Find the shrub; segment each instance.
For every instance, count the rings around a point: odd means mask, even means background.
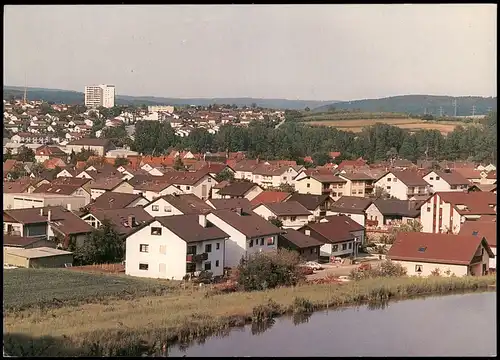
[[[349,276],[351,280],[359,280],[371,278],[382,277],[398,277],[405,276],[407,273],[405,268],[400,264],[393,262],[389,260],[386,260],[381,263],[379,267],[359,267],[352,270]]]
[[[440,276],[441,274],[441,272],[439,268],[435,268],[435,269],[431,271],[431,276]]]
[[[264,290],[274,288],[278,286],[291,286],[295,285],[306,277],[301,273],[299,264],[300,260],[298,253],[280,248],[277,253],[272,252],[266,253],[258,253],[250,256],[248,260],[243,260],[238,267],[238,283],[245,291],[260,290]]]
[[[273,300],[269,298],[267,304],[262,304],[254,307],[252,311],[252,322],[262,322],[272,320],[273,318],[281,313],[281,306]]]
[[[293,309],[294,313],[309,313],[314,311],[314,306],[312,302],[304,298],[300,297],[295,297],[293,305]]]

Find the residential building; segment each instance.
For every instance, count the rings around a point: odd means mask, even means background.
[[[148,112],[151,113],[156,112],[160,112],[173,113],[174,111],[174,106],[168,105],[156,105],[152,106],[148,106]]]
[[[367,216],[366,211],[371,204],[372,204],[372,200],[367,198],[363,198],[356,196],[343,196],[332,204],[330,208],[328,213],[332,215],[346,215],[359,224],[366,227],[366,220]]]
[[[91,190],[91,196],[93,200],[97,199],[98,197],[107,192],[125,193],[129,194],[133,194],[134,190],[133,186],[119,176],[113,177],[101,177],[91,182],[90,186]]]
[[[461,227],[460,231],[457,235],[464,236],[474,236],[482,238],[485,238],[487,242],[490,247],[492,252],[495,256],[494,258],[490,258],[489,263],[489,267],[490,271],[496,271],[496,251],[497,244],[496,240],[497,236],[496,216],[486,216],[478,220],[473,221],[469,220],[464,222]]]
[[[102,106],[106,108],[111,108],[115,106],[115,85],[110,85],[103,84],[99,85],[85,86],[85,106],[95,108]]]
[[[298,230],[325,244],[320,247],[320,257],[326,257],[330,260],[335,257],[348,257],[357,255],[357,248],[364,243],[364,235],[365,231],[364,227],[360,225],[348,217],[340,214],[335,216],[330,216],[326,219],[316,223],[309,223]]]
[[[55,248],[57,243],[48,240],[46,236],[34,237],[25,237],[16,235],[12,235],[4,234],[3,237],[3,244],[4,248],[6,247],[21,248],[26,249],[44,247],[48,247]]]
[[[387,230],[394,226],[399,226],[410,221],[420,221],[421,208],[425,202],[423,201],[389,199],[388,199],[379,198],[372,202],[365,211],[366,213],[366,228],[375,228],[381,230]]]
[[[241,208],[242,210],[247,212],[252,211],[253,207],[251,203],[248,199],[244,198],[234,198],[230,199],[210,199],[205,202],[214,209],[219,210],[228,209],[233,210]]]
[[[338,174],[338,177],[346,181],[343,192],[344,196],[352,196],[363,197],[372,195],[374,190],[374,184],[375,178],[367,173],[362,172],[348,173],[347,172]]]
[[[171,171],[166,173],[161,177],[171,184],[174,185],[185,193],[191,193],[195,195],[201,199],[205,200],[209,198],[211,194],[211,190],[212,186],[216,185],[217,181],[211,176],[205,172],[189,172],[175,171]]]
[[[162,178],[150,176],[143,177],[141,176],[136,176],[128,181],[133,187],[133,194],[140,194],[145,197],[148,201],[152,201],[163,196],[168,195],[180,195],[185,193],[174,185],[168,182],[168,180]]]
[[[10,248],[4,248],[4,265],[8,265],[26,268],[59,268],[68,266],[71,266],[73,262],[73,253],[63,250],[46,247],[28,248],[30,249],[8,247]]]
[[[277,247],[278,235],[284,231],[265,220],[257,214],[244,212],[241,208],[234,211],[230,210],[214,210],[207,215],[207,220],[230,236],[226,242],[225,253],[225,266],[230,267],[237,267],[241,259],[256,253],[261,252],[277,251]]]
[[[253,212],[259,215],[269,221],[273,219],[281,220],[283,229],[298,229],[307,224],[310,217],[312,217],[312,213],[297,201],[286,201],[288,202],[265,204],[260,204],[253,208]]]
[[[129,208],[108,210],[96,209],[89,209],[89,212],[80,218],[86,222],[94,228],[99,229],[104,221],[108,221],[114,228],[120,236],[125,237],[132,232],[138,227],[143,225],[152,219],[153,217],[146,212],[142,207],[133,207]]]
[[[299,203],[308,210],[310,211],[313,216],[311,220],[326,216],[328,213],[330,208],[335,201],[327,194],[320,195],[304,194],[294,193],[286,199],[286,202],[290,202],[294,201]]]
[[[105,210],[121,209],[139,206],[142,207],[148,204],[150,202],[140,194],[134,194],[114,192],[110,192],[108,191],[101,195],[91,203],[87,206],[90,208]]]
[[[87,201],[85,196],[66,195],[50,193],[33,193],[29,194],[25,193],[3,193],[3,206],[4,210],[14,209],[37,208],[49,206],[62,206],[71,209],[79,209],[85,206]]]
[[[292,194],[291,193],[278,191],[267,190],[262,192],[251,200],[251,204],[255,206],[255,205],[271,203],[282,202],[286,201]]]
[[[487,274],[489,270],[489,260],[495,256],[484,237],[469,235],[465,236],[449,234],[429,234],[418,232],[406,233],[397,233],[395,242],[388,251],[387,258],[402,265],[406,269],[409,276],[429,276],[437,273],[442,276],[459,276],[474,275],[478,276]]]
[[[54,194],[83,197],[85,198],[85,202],[84,206],[90,203],[91,199],[91,194],[85,189],[81,186],[77,185],[71,185],[67,184],[61,185],[49,183],[50,184],[44,184],[33,190],[32,194]]]
[[[299,180],[295,179],[295,189],[298,193],[303,194],[308,194],[319,195],[328,194],[335,200],[343,196],[344,192],[344,187],[347,181],[333,174],[312,173],[305,177],[304,177]]]
[[[213,208],[204,202],[204,201],[193,194],[171,194],[162,196],[153,200],[143,207],[145,211],[152,216],[157,217],[184,215],[192,215],[205,214]]]
[[[66,159],[68,155],[58,147],[54,146],[52,146],[42,145],[35,150],[35,158],[37,162],[42,163],[46,161],[55,157],[57,158]]]
[[[113,148],[112,144],[106,139],[101,139],[81,138],[81,139],[70,141],[66,146],[66,147],[70,153],[72,152],[78,153],[84,150],[91,150],[95,152],[97,156],[104,156],[108,150]]]
[[[222,276],[224,271],[224,263],[225,243],[229,236],[219,228],[208,223],[205,215],[182,215],[178,216],[158,217],[152,219],[147,223],[128,235],[126,239],[126,262],[125,271],[127,275],[142,277],[182,280],[187,274],[191,275],[202,270],[209,271],[215,276]]]
[[[294,229],[288,229],[278,236],[278,248],[284,248],[290,250],[297,251],[302,259],[305,261],[314,261],[318,262],[320,259],[320,247],[325,244],[323,242]]]
[[[407,170],[405,171],[391,171],[374,183],[375,187],[379,187],[383,189],[391,196],[400,200],[409,200],[413,198],[415,199],[419,196],[424,197],[429,194],[429,184],[422,178],[418,172]]]
[[[467,191],[470,185],[469,181],[459,173],[448,169],[443,171],[432,170],[426,174],[423,178],[429,184],[431,193],[437,192],[455,191]]]
[[[245,181],[237,181],[228,184],[223,188],[219,190],[215,198],[229,199],[234,198],[245,198],[250,201],[254,199],[258,195],[264,191],[260,186],[251,182]]]
[[[253,172],[259,165],[259,160],[249,160],[245,159],[238,162],[233,165],[232,167],[235,172],[235,179],[252,181],[253,179]]]
[[[437,192],[424,203],[421,207],[420,219],[423,227],[422,231],[429,233],[443,233],[450,232],[455,234],[459,233],[462,224],[467,220],[477,220],[485,215],[496,215],[496,194],[489,192],[473,192],[469,193],[457,192]]]

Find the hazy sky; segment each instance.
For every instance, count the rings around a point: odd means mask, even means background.
[[[496,96],[496,5],[252,5],[168,6],[164,5],[106,6],[4,6],[4,85],[24,86],[26,72],[29,86],[83,91],[85,85],[104,83],[115,84],[117,94],[177,97],[248,97],[329,100],[350,100],[408,94],[465,95]]]

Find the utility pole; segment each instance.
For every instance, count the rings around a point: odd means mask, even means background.
[[[472,116],[476,115],[475,114],[476,106],[472,106]]]
[[[454,103],[454,115],[456,118],[457,114],[457,101],[455,98]]]

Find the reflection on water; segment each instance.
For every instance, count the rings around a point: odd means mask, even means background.
[[[373,303],[365,306],[305,314],[297,314],[291,317],[284,317],[272,322],[258,325],[254,324],[230,332],[229,336],[207,338],[205,343],[186,347],[172,346],[169,356],[204,356],[208,357],[227,356],[411,356],[496,356],[496,292],[488,292],[445,296],[392,302]],[[463,329],[476,329],[472,333]],[[361,333],[364,341],[358,341]],[[310,345],[314,338],[314,346]],[[282,346],[285,342],[289,346]]]
[[[276,321],[275,319],[270,319],[268,320],[263,322],[253,323],[251,325],[251,334],[254,335],[258,335],[264,333],[274,325]]]

